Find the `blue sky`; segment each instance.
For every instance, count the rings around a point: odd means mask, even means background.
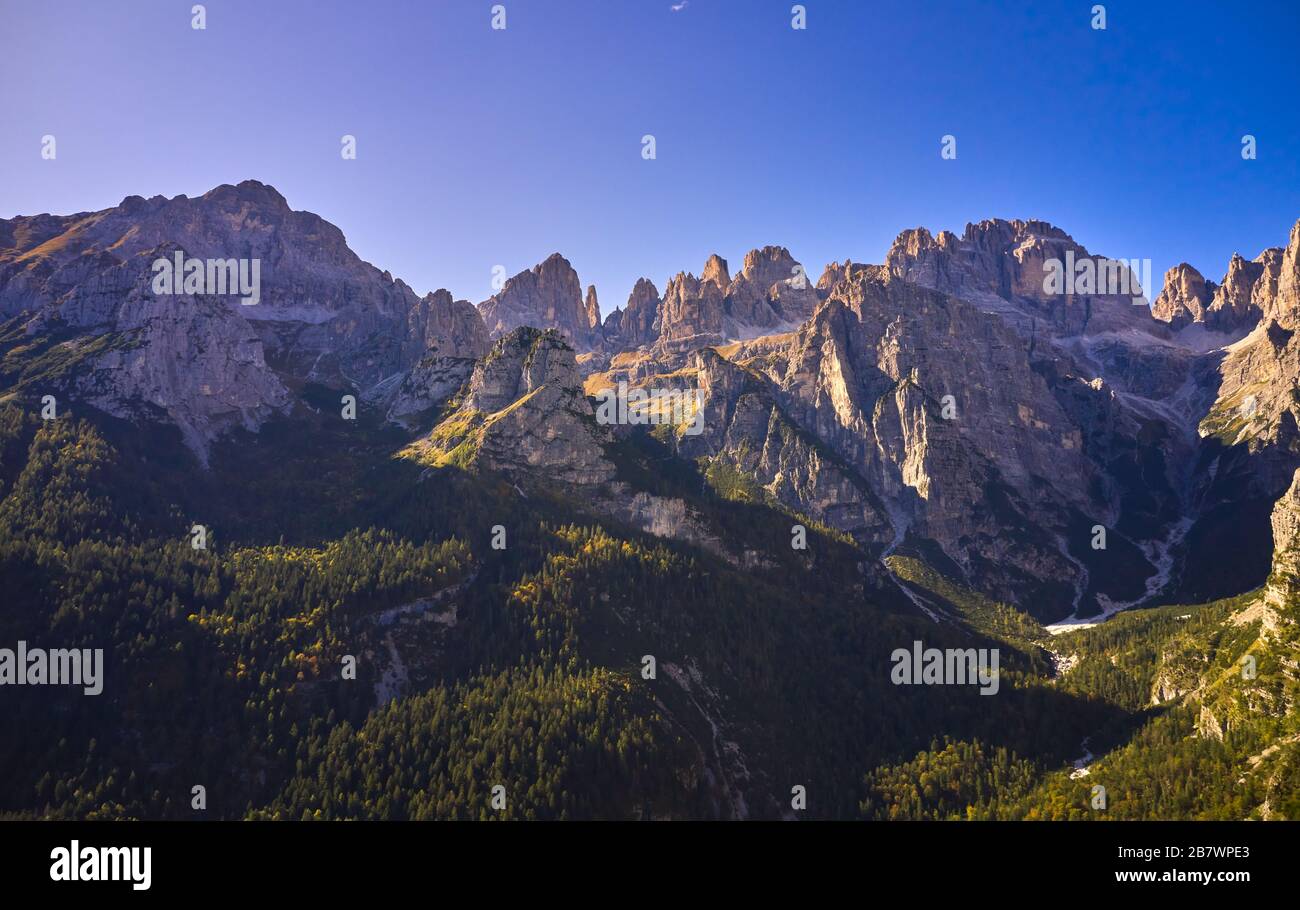
[[[1235,250],[1253,258],[1265,246],[1281,245],[1300,214],[1299,3],[1108,2],[1106,31],[1090,28],[1092,2],[975,3],[962,0],[806,0],[807,30],[790,28],[790,0],[680,0],[505,0],[507,29],[490,29],[492,0],[309,0],[211,0],[204,32],[190,29],[192,0],[0,2],[0,216],[107,208],[128,195],[197,195],[218,184],[255,178],[276,186],[294,208],[314,211],[340,227],[358,254],[424,292],[441,286],[476,302],[488,297],[494,264],[513,274],[560,250],[599,292],[604,312],[624,303],[637,276],[659,285],[680,269],[697,272],[715,250],[737,268],[746,250],[769,243],[786,245],[815,278],[831,259],[879,262],[899,229],[955,229],[986,217],[1037,217],[1056,223],[1093,251],[1118,258],[1150,258],[1156,274],[1185,259],[1217,281]],[[357,160],[339,157],[343,134],[357,136]],[[1241,136],[1257,136],[1258,159],[1241,159]],[[957,136],[957,160],[941,160],[940,139]],[[44,134],[57,137],[57,160],[39,157]],[[656,136],[657,160],[642,160],[642,135]]]

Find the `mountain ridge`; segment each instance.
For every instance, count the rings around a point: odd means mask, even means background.
[[[990,595],[1039,606],[1044,620],[1102,612],[1176,593],[1177,565],[1208,544],[1196,527],[1227,495],[1216,466],[1225,458],[1247,464],[1251,526],[1268,536],[1265,506],[1281,495],[1300,461],[1291,328],[1300,318],[1300,221],[1283,247],[1264,252],[1253,265],[1234,255],[1223,285],[1199,283],[1190,265],[1177,268],[1153,310],[1135,303],[1132,288],[1054,292],[1048,276],[1061,261],[1107,264],[1046,221],[991,219],[968,225],[963,233],[901,230],[881,266],[830,263],[814,283],[784,246],[752,250],[736,273],[715,253],[699,273],[678,272],[660,293],[652,280],[638,280],[626,305],[600,320],[597,294],[559,253],[507,280],[499,292],[476,306],[442,290],[423,296],[351,253],[340,230],[310,213],[293,211],[273,187],[247,180],[194,197],[129,197],[112,209],[66,216],[26,216],[0,222],[0,303],[15,394],[65,394],[118,417],[170,421],[203,462],[218,436],[302,411],[301,389],[315,384],[351,394],[409,432],[447,419],[441,409],[471,383],[489,349],[523,328],[554,331],[575,356],[565,393],[662,386],[701,397],[704,433],[665,437],[676,456],[741,471],[777,502],[856,537],[869,550],[933,547],[972,585]],[[202,292],[163,298],[149,291],[149,262],[171,253],[196,258],[259,258],[263,285],[257,306]],[[581,433],[566,455],[599,464],[598,444]],[[1199,323],[1223,336],[1218,348],[1180,340]],[[529,448],[532,433],[516,443],[524,464],[550,462]],[[548,416],[524,407],[511,412],[543,426]],[[1108,537],[1102,550],[1091,543],[1099,527]],[[59,370],[40,370],[57,353]]]

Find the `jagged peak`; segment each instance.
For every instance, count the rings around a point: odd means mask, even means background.
[[[1063,230],[1046,221],[1038,219],[1013,219],[991,218],[967,224],[962,239],[968,242],[973,242],[987,236],[1009,236],[1012,241],[1035,237],[1049,238],[1074,242],[1072,237]]]
[[[730,284],[730,275],[727,261],[715,252],[707,260],[700,277],[701,281],[711,281],[724,291]]]
[[[1168,269],[1165,274],[1166,279],[1188,276],[1203,279],[1202,273],[1188,262],[1184,261]]]
[[[574,271],[573,267],[568,259],[559,252],[554,252],[532,269],[537,272],[560,270]]]
[[[751,269],[765,261],[781,261],[793,258],[788,248],[780,245],[766,245],[760,248],[752,249],[745,254],[743,269]]]
[[[635,283],[629,299],[646,294],[647,293],[656,297],[658,296],[658,290],[655,284],[652,280],[645,277],[639,277]]]
[[[761,248],[750,250],[745,256],[741,273],[752,280],[761,272],[769,270],[773,266],[785,269],[797,262],[785,246],[768,245]]]
[[[445,306],[450,305],[454,302],[454,297],[448,289],[444,288],[439,288],[426,294],[421,300],[431,305]]]
[[[598,329],[601,324],[599,303],[595,284],[590,284],[587,289],[585,303],[585,309],[589,325],[593,329]]]
[[[235,185],[223,184],[213,188],[198,198],[209,201],[217,201],[229,199],[272,206],[278,208],[288,209],[287,199],[272,186],[253,179],[247,179]],[[177,196],[175,200],[184,200],[186,196]]]

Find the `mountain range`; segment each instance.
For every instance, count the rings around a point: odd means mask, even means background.
[[[1153,304],[1126,283],[1051,284],[1065,261],[1113,277],[1115,264],[1044,221],[990,219],[952,231],[902,230],[880,264],[829,263],[816,279],[781,245],[749,251],[737,271],[714,253],[699,271],[638,279],[626,303],[602,318],[597,293],[558,252],[476,304],[439,289],[424,296],[351,252],[341,230],[252,180],[193,197],[129,197],[106,211],[0,219],[0,406],[6,409],[0,476],[3,571],[17,602],[0,625],[9,638],[109,638],[118,643],[118,693],[97,737],[54,733],[8,758],[58,770],[14,779],[0,796],[0,812],[101,817],[182,814],[194,767],[222,783],[222,813],[234,817],[482,817],[499,776],[522,817],[792,817],[791,785],[808,786],[815,814],[837,817],[1088,817],[1087,788],[1110,773],[1113,812],[1126,817],[1298,817],[1296,599],[1300,576],[1300,221],[1277,247],[1231,259],[1217,284],[1185,262],[1169,271]],[[1002,647],[1006,692],[992,699],[889,687],[887,651],[920,640]],[[156,293],[156,262],[258,261],[257,303],[230,293]],[[612,394],[686,402],[690,419],[603,420],[599,403]],[[1206,774],[1204,792],[1177,798],[1140,791],[1153,766]],[[191,707],[183,734],[145,733],[165,692]],[[221,769],[202,744],[217,735],[250,757],[239,769]],[[344,656],[361,656],[360,687],[334,669]],[[191,526],[209,527],[220,545],[194,550]],[[237,733],[240,704],[267,717]],[[915,783],[924,771],[948,783],[931,792]],[[1233,675],[1246,656],[1258,676]]]

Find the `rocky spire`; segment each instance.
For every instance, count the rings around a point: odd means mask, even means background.
[[[710,256],[705,265],[700,280],[704,282],[712,282],[725,294],[731,283],[727,261],[715,253]]]
[[[1215,283],[1206,281],[1199,271],[1184,261],[1166,272],[1163,289],[1153,305],[1152,314],[1156,319],[1169,323],[1172,328],[1178,329],[1194,322],[1204,322],[1206,312],[1216,291]]]
[[[628,299],[626,307],[622,312],[620,330],[621,341],[624,347],[635,348],[652,343],[658,337],[661,302],[657,288],[652,281],[644,277],[638,279]]]
[[[530,270],[521,272],[508,280],[500,292],[478,305],[491,337],[495,338],[517,327],[555,328],[579,349],[590,348],[591,322],[583,303],[582,288],[577,274],[567,259],[557,252]]]
[[[1222,331],[1232,331],[1243,325],[1252,324],[1258,320],[1261,311],[1253,303],[1253,287],[1265,271],[1263,264],[1257,261],[1251,262],[1234,253],[1223,281],[1216,289],[1205,315],[1206,326]]]
[[[443,288],[426,295],[412,312],[413,329],[422,337],[427,351],[432,354],[462,358],[478,358],[488,351],[489,341],[486,327],[473,304],[465,300],[454,300],[450,292]]]
[[[601,325],[600,310],[595,285],[589,285],[587,290],[585,302],[585,308],[589,327],[593,330],[599,331]]]
[[[1285,326],[1293,329],[1300,325],[1300,219],[1292,228],[1287,246],[1281,257],[1276,296],[1271,312],[1278,321]]]

